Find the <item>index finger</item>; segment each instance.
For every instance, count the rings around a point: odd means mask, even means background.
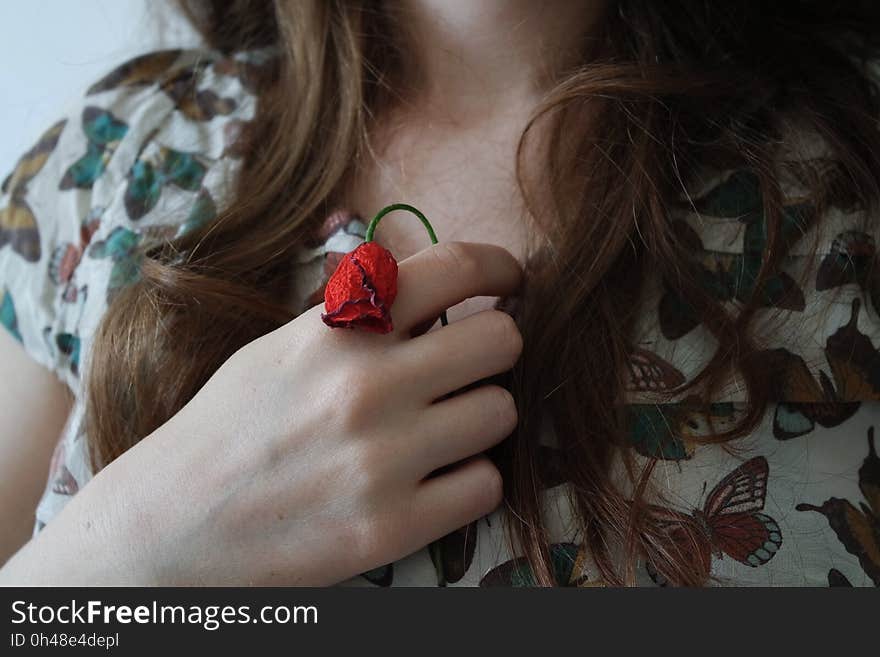
[[[521,284],[523,271],[519,262],[508,250],[496,245],[485,243],[451,241],[435,244],[400,262],[398,269],[398,294],[391,308],[395,333],[408,335],[413,328],[439,316],[446,309],[468,298],[476,296],[505,296],[515,293]]]

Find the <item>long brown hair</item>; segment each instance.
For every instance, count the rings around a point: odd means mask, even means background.
[[[781,174],[796,176],[811,193],[817,222],[832,203],[863,209],[866,225],[880,198],[880,147],[878,93],[865,64],[877,54],[880,11],[871,1],[791,0],[770,3],[610,0],[590,62],[566,72],[548,94],[523,133],[517,155],[517,179],[540,241],[554,256],[530,261],[516,317],[525,342],[522,358],[506,379],[521,415],[518,428],[493,454],[504,471],[511,541],[527,557],[538,585],[555,585],[547,527],[541,515],[541,493],[551,482],[538,439],[542,413],[552,418],[561,456],[552,477],[567,483],[583,536],[606,583],[633,584],[637,560],[645,558],[673,584],[696,585],[708,581],[708,565],[692,558],[652,520],[647,501],[652,462],[639,466],[626,448],[627,420],[623,410],[633,332],[645,279],[652,277],[675,289],[718,341],[718,348],[699,376],[688,383],[706,405],[733,367],[748,390],[748,407],[734,427],[703,438],[719,444],[750,433],[761,421],[772,392],[756,355],[764,339],[753,325],[764,283],[792,245],[781,234]],[[237,348],[295,317],[285,304],[292,253],[332,208],[328,202],[369,148],[369,127],[393,99],[401,58],[392,41],[395,16],[381,0],[191,0],[182,4],[212,47],[225,53],[276,46],[278,53],[257,78],[260,108],[249,128],[236,198],[212,224],[145,252],[141,279],[115,297],[96,335],[87,385],[87,426],[94,468],[103,467],[175,414]],[[747,169],[760,182],[768,240],[751,298],[735,308],[718,300],[701,284],[689,242],[678,237],[670,217],[686,196],[688,183],[707,167]],[[797,131],[819,137],[826,150],[802,158],[787,136]],[[527,167],[537,124],[550,125],[539,166]],[[616,458],[622,458],[628,478],[623,484],[610,473]]]

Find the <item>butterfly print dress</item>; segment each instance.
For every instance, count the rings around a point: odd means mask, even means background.
[[[718,346],[693,310],[663,280],[648,280],[630,361],[627,413],[630,447],[639,459],[656,459],[650,513],[691,558],[711,571],[713,585],[880,586],[880,463],[875,429],[880,422],[880,268],[874,267],[876,248],[874,224],[843,208],[831,207],[819,223],[803,189],[788,188],[781,237],[787,255],[763,286],[758,318],[780,317],[775,340],[761,351],[773,400],[759,428],[728,450],[699,442],[712,426],[719,431],[735,422],[748,400],[735,374],[703,413],[693,392],[676,396],[673,391],[698,374]],[[87,457],[82,386],[97,325],[116,293],[139,278],[142,248],[211,222],[229,198],[241,162],[242,140],[256,107],[253,78],[270,52],[226,56],[200,49],[153,52],[125,63],[94,84],[37,138],[3,183],[0,199],[0,323],[35,361],[52,371],[72,392],[76,401],[47,469],[46,490],[35,512],[34,533],[39,532],[93,476]],[[746,170],[707,173],[689,189],[688,202],[671,217],[676,237],[691,246],[704,286],[733,309],[754,292],[768,236],[757,178]],[[343,584],[361,586],[529,586],[535,582],[529,567],[505,542],[505,517],[501,509],[396,562],[356,576]],[[301,311],[322,301],[324,284],[341,257],[363,241],[366,225],[354,208],[332,211],[294,258],[295,303]],[[567,483],[560,480],[544,491],[556,579],[565,586],[602,586],[595,563],[576,530],[566,496]],[[638,565],[639,582],[649,587],[668,584],[651,562]],[[548,429],[540,464],[552,471],[556,455],[552,431]]]

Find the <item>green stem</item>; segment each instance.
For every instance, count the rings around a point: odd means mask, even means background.
[[[365,242],[372,242],[374,232],[382,217],[395,210],[405,210],[411,212],[419,218],[425,227],[431,240],[431,244],[437,244],[438,240],[434,231],[431,225],[423,213],[416,208],[410,205],[401,203],[396,203],[387,206],[380,210],[368,225],[365,236]],[[448,322],[445,310],[440,314],[441,325],[446,326]]]
[[[371,242],[376,228],[382,217],[395,210],[406,210],[417,216],[424,225],[433,245],[439,242],[430,223],[421,211],[409,204],[397,203],[385,207],[379,211],[369,224],[365,236],[365,242]],[[428,549],[437,574],[439,586],[446,586],[444,551],[442,541],[438,540],[431,543]],[[441,325],[446,326],[448,322],[445,310],[440,314]]]

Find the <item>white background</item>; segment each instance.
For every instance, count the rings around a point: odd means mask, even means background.
[[[82,95],[88,86],[127,58],[154,48],[195,44],[197,39],[186,23],[177,17],[165,0],[0,0],[0,141],[0,181],[11,170],[19,156],[28,149],[44,130],[57,120],[64,108]]]

